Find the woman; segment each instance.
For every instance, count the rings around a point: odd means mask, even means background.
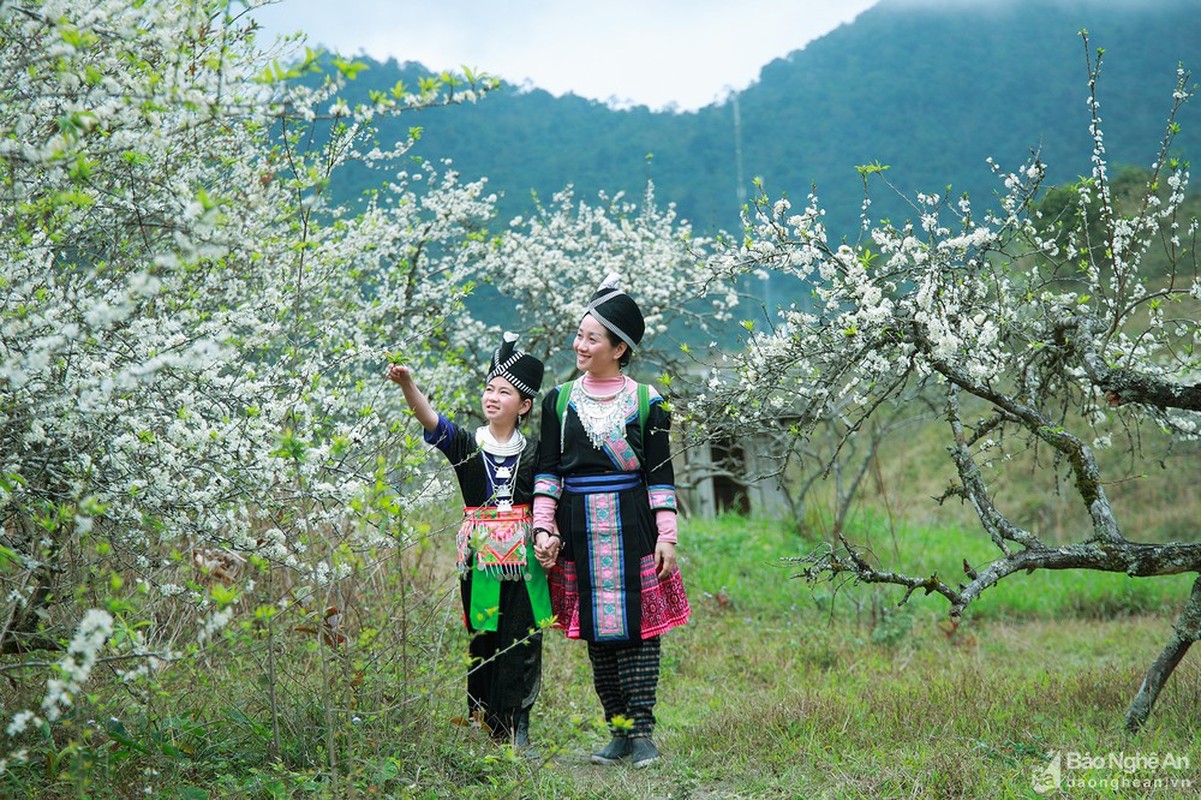
[[[471,657],[467,680],[469,717],[481,721],[496,741],[509,741],[520,750],[529,748],[529,716],[541,687],[542,628],[552,617],[545,572],[533,556],[529,537],[534,466],[537,459],[537,442],[523,436],[518,425],[529,413],[543,377],[543,362],[515,349],[516,335],[508,332],[492,358],[481,405],[487,424],[470,433],[435,411],[415,383],[410,368],[392,363],[387,377],[401,386],[410,408],[425,430],[425,441],[441,450],[454,467],[464,503],[464,520],[457,538],[460,585],[466,627],[473,634],[469,647]]]
[[[645,321],[635,301],[617,288],[618,275],[610,275],[597,291],[580,323],[573,347],[582,378],[554,388],[543,400],[540,460],[534,487],[535,554],[544,566],[557,565],[549,577],[557,627],[565,628],[568,637],[586,639],[595,688],[612,735],[609,744],[591,756],[592,763],[611,765],[628,759],[634,767],[646,767],[660,758],[652,738],[662,633],[687,621],[690,611],[676,561],[676,501],[669,441],[670,415],[654,388],[633,381],[622,373],[644,333]]]

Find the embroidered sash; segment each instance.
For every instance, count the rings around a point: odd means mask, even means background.
[[[475,569],[499,580],[523,580],[527,559],[526,543],[532,521],[531,509],[527,503],[504,510],[486,506],[464,508],[464,519],[457,536],[458,565],[461,575],[467,571],[473,552]]]
[[[498,629],[498,616],[500,612],[500,590],[502,581],[523,581],[530,600],[536,623],[540,626],[552,624],[553,615],[545,572],[534,558],[529,533],[532,522],[531,507],[526,503],[504,510],[494,507],[465,507],[465,516],[457,537],[460,576],[471,575],[468,620],[472,629],[494,631]],[[474,556],[474,570],[470,567]]]

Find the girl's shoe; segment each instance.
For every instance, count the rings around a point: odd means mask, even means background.
[[[522,750],[530,748],[529,727],[529,710],[525,709],[517,714],[513,739],[513,743],[515,747]]]

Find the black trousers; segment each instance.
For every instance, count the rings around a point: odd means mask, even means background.
[[[472,636],[469,646],[470,661],[467,676],[468,710],[470,715],[479,715],[496,738],[509,738],[521,718],[528,715],[540,691],[542,662],[542,632],[536,629],[525,581],[518,580],[501,582],[497,631],[477,631],[467,624]],[[469,618],[470,577],[460,582],[465,618]]]

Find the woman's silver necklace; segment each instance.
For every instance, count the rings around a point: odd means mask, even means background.
[[[597,449],[603,449],[605,443],[621,436],[630,410],[627,403],[623,401],[628,389],[628,380],[623,378],[623,384],[615,393],[601,396],[591,394],[584,388],[582,379],[573,384],[571,402],[590,441]]]

